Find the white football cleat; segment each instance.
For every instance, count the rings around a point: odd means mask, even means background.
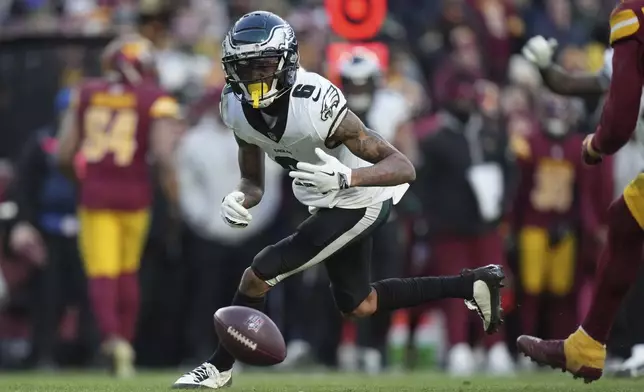
[[[115,375],[119,378],[130,378],[134,376],[135,372],[134,364],[135,358],[135,353],[133,348],[126,340],[120,340],[116,342],[113,351],[113,358]]]
[[[114,376],[118,378],[129,378],[135,375],[135,370],[134,364],[135,360],[135,353],[133,348],[126,340],[115,337],[104,342],[101,347],[102,352],[110,361],[110,369]]]
[[[505,343],[496,343],[488,350],[487,370],[488,374],[495,376],[510,376],[514,375],[515,369],[515,364],[509,351]]]
[[[341,371],[346,372],[353,373],[359,371],[359,351],[356,345],[352,343],[343,343],[338,346],[337,353],[338,366]]]
[[[616,367],[614,373],[614,377],[621,378],[638,378],[644,376],[644,345],[635,345],[632,349],[632,356],[621,364],[622,365]]]
[[[455,377],[468,377],[475,373],[476,369],[476,361],[471,347],[466,343],[460,343],[453,346],[448,353],[447,362],[447,371],[450,376]]]
[[[288,343],[287,350],[287,355],[285,359],[282,363],[276,365],[275,368],[286,369],[292,369],[298,367],[305,366],[311,362],[311,347],[309,343],[303,340],[296,339]]]
[[[371,348],[363,348],[361,353],[363,368],[366,373],[370,375],[376,375],[382,373],[382,356],[381,352],[377,349]]]
[[[476,311],[482,319],[484,330],[489,334],[495,333],[503,323],[501,303],[501,289],[504,285],[505,276],[502,267],[498,265],[490,265],[480,268],[463,270],[462,275],[473,274],[474,283],[473,292],[473,298],[465,301],[466,306],[471,310]]]
[[[232,370],[220,371],[213,365],[207,362],[205,362],[188,373],[183,374],[173,385],[171,389],[198,389],[203,388],[216,389],[228,387],[232,385]]]

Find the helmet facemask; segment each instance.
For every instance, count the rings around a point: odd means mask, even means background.
[[[276,99],[286,92],[294,84],[297,61],[287,66],[287,56],[291,55],[297,59],[297,55],[287,52],[280,54],[275,52],[266,54],[245,57],[237,56],[233,59],[224,59],[223,64],[227,80],[238,97],[256,109],[266,108]]]
[[[292,88],[295,82],[299,65],[298,46],[294,31],[288,23],[276,15],[265,11],[256,11],[242,16],[228,33],[222,43],[222,64],[227,82],[238,99],[256,109],[266,108]]]

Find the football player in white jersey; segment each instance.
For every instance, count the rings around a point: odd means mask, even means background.
[[[223,94],[220,108],[223,121],[233,130],[239,146],[240,183],[237,189],[224,198],[221,208],[222,219],[232,227],[243,228],[252,223],[251,208],[260,203],[263,193],[263,168],[264,154],[290,171],[295,196],[312,211],[312,215],[299,226],[293,234],[260,252],[243,275],[232,304],[263,310],[265,294],[279,282],[318,263],[325,264],[337,306],[345,316],[363,317],[400,308],[414,306],[439,298],[462,298],[470,308],[478,312],[488,333],[494,333],[501,323],[500,291],[504,277],[501,267],[493,265],[474,270],[465,270],[458,276],[393,279],[370,283],[371,233],[386,220],[391,206],[400,199],[415,176],[414,168],[407,158],[375,132],[367,128],[347,106],[346,100],[338,88],[320,75],[300,70],[298,47],[293,29],[280,16],[259,10],[243,16],[232,27],[223,42],[222,61],[228,85]],[[231,385],[234,359],[220,344],[211,358],[176,381],[173,388],[219,388]]]

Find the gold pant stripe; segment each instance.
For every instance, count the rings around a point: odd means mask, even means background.
[[[640,174],[628,184],[624,190],[623,197],[628,208],[640,227],[644,229],[644,174]]]

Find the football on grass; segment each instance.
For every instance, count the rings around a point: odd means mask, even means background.
[[[255,309],[239,306],[229,306],[218,310],[214,315],[214,323],[219,340],[235,359],[247,364],[257,366],[271,366],[282,362],[286,356],[286,346],[283,336],[273,321],[265,314]]]

